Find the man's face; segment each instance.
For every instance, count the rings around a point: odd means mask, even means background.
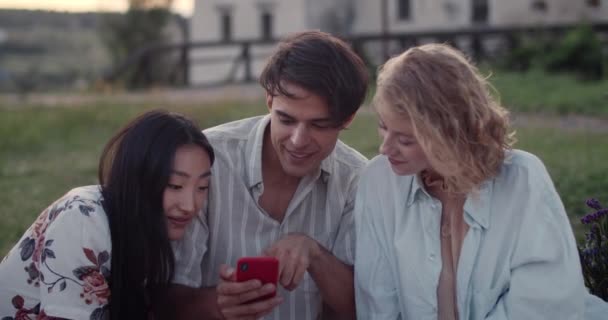
[[[282,95],[276,96],[267,95],[267,104],[271,115],[270,132],[270,138],[274,150],[284,172],[292,177],[302,177],[313,172],[318,169],[321,163],[333,150],[338,138],[339,132],[349,124],[352,118],[337,128],[330,117],[328,104],[324,99],[296,85],[285,84],[284,88],[289,92],[295,95],[293,99]]]

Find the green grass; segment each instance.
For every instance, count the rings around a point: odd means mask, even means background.
[[[0,200],[3,204],[0,208],[0,256],[4,255],[45,207],[73,187],[96,183],[97,162],[103,146],[113,133],[134,116],[153,107],[100,105],[66,108],[28,107],[0,109]],[[170,109],[190,115],[204,127],[238,118],[242,116],[251,116],[265,111],[261,105],[238,107],[229,103],[215,107],[182,106]]]
[[[14,244],[39,213],[49,204],[73,187],[96,183],[97,160],[103,146],[112,134],[130,119],[143,111],[155,106],[136,106],[100,105],[73,107],[38,107],[0,108],[0,204],[0,256],[4,255]],[[604,202],[608,202],[608,133],[565,132],[549,129],[523,129],[518,130],[518,147],[536,154],[545,162],[571,216],[575,230],[579,228],[578,218],[585,213],[584,200],[594,195]],[[250,104],[223,103],[212,106],[177,106],[169,109],[192,116],[204,127],[266,112],[262,102]],[[358,115],[351,127],[343,133],[342,139],[370,157],[376,154],[379,141],[375,128],[376,122],[373,114],[364,112]]]
[[[563,201],[577,235],[580,239],[583,228],[579,218],[591,210],[586,207],[585,200],[591,197],[598,198],[604,205],[608,204],[608,133],[595,133],[582,131],[576,132],[566,132],[555,129],[542,128],[519,128],[518,133],[518,142],[515,147],[536,154],[545,164]]]
[[[608,118],[608,79],[597,81],[582,81],[572,74],[551,74],[538,70],[533,70],[523,73],[483,66],[481,70],[483,75],[489,76],[489,81],[498,93],[497,97],[503,105],[513,112],[522,113],[536,113],[558,115],[574,114],[578,115],[599,116],[603,118]],[[375,83],[372,83],[365,102],[370,104],[375,90]]]
[[[526,73],[519,73],[502,70],[493,70],[491,74],[490,81],[500,93],[501,102],[513,112],[527,112],[561,114],[580,114],[608,117],[608,79],[595,82],[581,80],[570,74],[548,74],[541,71],[533,70]]]

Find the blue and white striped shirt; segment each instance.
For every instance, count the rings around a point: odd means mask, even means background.
[[[307,234],[333,253],[337,258],[350,265],[354,264],[354,223],[353,218],[354,200],[359,174],[368,160],[361,154],[338,140],[333,152],[322,162],[318,171],[302,179],[292,199],[282,222],[273,219],[259,207],[258,200],[263,192],[261,164],[264,132],[270,121],[270,116],[261,116],[224,124],[204,131],[214,148],[216,157],[212,170],[207,216],[202,218],[206,225],[195,224],[193,231],[186,234],[183,241],[175,246],[177,261],[175,283],[196,287],[200,285],[207,287],[217,285],[220,263],[235,266],[239,257],[261,255],[264,249],[288,233],[298,232]],[[286,291],[280,287],[278,293],[285,301],[264,319],[318,319],[322,306],[320,293],[312,278],[306,273],[302,282],[294,291]]]

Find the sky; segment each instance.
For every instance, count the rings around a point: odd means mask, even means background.
[[[64,11],[121,11],[126,9],[129,0],[0,0],[0,8],[23,9],[38,9]],[[173,9],[183,15],[190,16],[192,12],[194,0],[173,0]]]

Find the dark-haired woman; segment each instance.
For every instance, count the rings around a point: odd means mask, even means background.
[[[172,311],[163,298],[173,276],[174,260],[170,240],[180,239],[206,201],[210,171],[214,158],[213,150],[197,124],[180,115],[163,111],[150,111],[129,123],[110,140],[103,151],[99,166],[99,185],[75,188],[46,209],[42,213],[0,264],[0,319],[42,319],[53,318],[84,319],[158,319],[170,317]]]

